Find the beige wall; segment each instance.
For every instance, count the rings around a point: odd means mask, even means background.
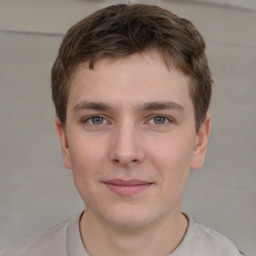
[[[214,4],[218,4],[225,5],[229,7],[237,7],[249,9],[256,10],[256,1],[254,0],[183,0],[181,1],[192,2],[207,3]]]
[[[72,24],[94,10],[107,5],[124,1],[111,1],[51,0],[40,1],[24,0],[0,1],[0,248],[8,246],[14,242],[41,230],[42,228],[62,220],[82,209],[83,205],[74,187],[70,171],[64,169],[54,125],[54,110],[50,97],[50,70],[63,34]],[[255,255],[256,247],[256,138],[255,134],[256,126],[256,11],[175,1],[136,1],[158,4],[192,20],[204,36],[207,43],[207,52],[215,83],[211,111],[213,118],[213,130],[210,142],[205,167],[198,171],[191,171],[191,176],[185,193],[183,210],[191,214],[196,220],[217,230],[226,235],[249,256]]]

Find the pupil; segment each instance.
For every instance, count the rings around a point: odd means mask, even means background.
[[[93,124],[102,124],[103,118],[101,117],[93,117],[92,120]]]
[[[155,117],[154,120],[156,124],[164,124],[165,122],[165,117]]]

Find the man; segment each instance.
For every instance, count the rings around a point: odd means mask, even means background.
[[[192,24],[187,20],[180,18],[168,11],[155,6],[141,5],[116,5],[100,10],[76,24],[69,30],[62,43],[59,53],[52,70],[52,94],[56,109],[56,125],[60,141],[65,167],[72,170],[75,184],[86,206],[85,212],[54,226],[4,252],[0,255],[65,255],[80,256],[84,255],[101,256],[131,255],[164,256],[184,256],[217,255],[234,256],[241,255],[236,247],[226,238],[214,231],[194,222],[190,217],[181,212],[182,195],[186,184],[190,169],[202,168],[210,131],[211,116],[207,113],[210,101],[212,80],[204,51],[205,45],[202,37]]]

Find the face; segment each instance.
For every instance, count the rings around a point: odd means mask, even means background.
[[[190,78],[176,69],[168,69],[158,54],[133,54],[124,58],[113,60],[106,59],[97,61],[93,70],[88,69],[87,63],[81,64],[76,70],[72,81],[68,99],[66,128],[64,132],[57,121],[57,127],[65,160],[65,166],[73,171],[73,175],[76,186],[86,205],[88,211],[102,221],[116,227],[127,228],[136,228],[143,227],[167,217],[176,216],[180,210],[182,195],[188,176],[190,168],[198,169],[202,166],[208,137],[210,129],[210,118],[208,117],[197,133],[195,129],[195,123],[193,105],[189,94]]]

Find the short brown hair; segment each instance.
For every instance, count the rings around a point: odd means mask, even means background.
[[[65,36],[59,50],[59,53],[52,69],[52,96],[56,110],[56,114],[64,128],[65,128],[67,103],[71,78],[78,64],[85,62],[89,62],[89,68],[92,69],[95,62],[101,59],[108,58],[119,58],[136,53],[140,53],[150,50],[156,50],[161,54],[166,65],[169,67],[173,65],[184,73],[192,77],[192,83],[189,89],[193,103],[195,115],[196,131],[200,128],[201,123],[205,120],[206,115],[210,102],[212,81],[205,53],[205,44],[203,38],[190,21],[179,17],[169,11],[156,6],[139,4],[129,5],[121,4],[107,7],[97,11],[71,27]]]

